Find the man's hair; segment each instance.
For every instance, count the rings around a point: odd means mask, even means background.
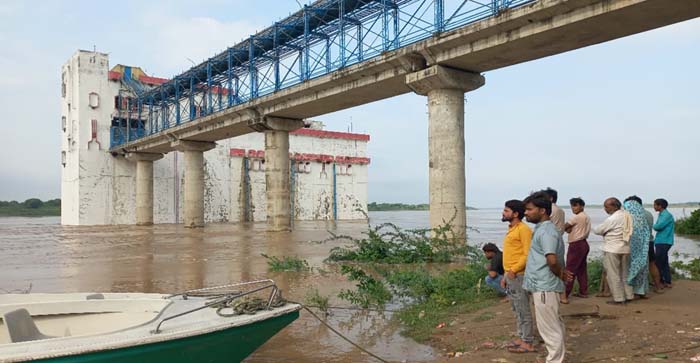
[[[574,197],[576,198],[571,198],[569,202],[571,206],[576,205],[578,205],[583,207],[585,206],[585,202],[582,198],[578,197]]]
[[[491,252],[496,253],[500,250],[499,249],[494,243],[486,243],[482,248],[483,251],[486,252]]]
[[[510,200],[506,202],[505,201],[505,206],[513,211],[518,213],[518,217],[520,220],[524,220],[525,205],[522,201],[518,200]]]
[[[611,197],[607,199],[609,199],[612,206],[618,209],[622,208],[622,204],[619,199],[618,199],[614,197]]]
[[[642,199],[636,195],[634,195],[627,197],[624,201],[624,202],[631,201],[635,201],[639,203],[640,205],[644,204],[642,203]]]
[[[664,210],[665,209],[668,207],[668,201],[662,198],[661,198],[654,200],[654,204],[661,206]]]
[[[550,187],[549,187],[546,189],[542,190],[542,192],[546,193],[551,199],[552,203],[556,203],[558,198],[558,192]]]
[[[536,207],[545,209],[545,211],[548,216],[551,215],[552,207],[552,201],[549,194],[545,191],[538,191],[540,192],[535,192],[529,195],[523,202],[525,204],[532,203]]]

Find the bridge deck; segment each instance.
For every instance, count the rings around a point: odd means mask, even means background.
[[[171,152],[170,141],[178,138],[192,140],[215,141],[253,132],[248,123],[264,115],[303,119],[411,92],[405,84],[405,76],[433,64],[437,64],[474,72],[484,72],[565,52],[690,19],[700,16],[700,0],[582,0],[539,0],[479,21],[382,54],[373,58],[303,82],[200,117],[188,122],[182,122],[138,139],[114,146],[112,150],[160,152]]]

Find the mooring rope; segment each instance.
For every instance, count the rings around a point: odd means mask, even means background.
[[[316,319],[334,333],[344,340],[363,352],[383,363],[390,363],[390,362],[378,356],[364,348],[358,344],[349,339],[318,316],[308,307],[302,304],[296,302],[290,301],[286,301],[288,302],[297,304],[302,306],[302,308],[312,315]]]

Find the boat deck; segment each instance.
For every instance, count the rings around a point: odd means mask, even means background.
[[[35,341],[11,343],[3,322],[0,326],[0,362],[17,362],[93,352],[102,350],[123,348],[184,338],[250,324],[294,312],[300,309],[299,305],[289,304],[266,311],[260,311],[253,315],[239,315],[231,317],[220,317],[214,308],[205,308],[162,323],[159,333],[154,333],[157,325],[162,319],[200,307],[210,300],[202,297],[174,297],[169,299],[167,295],[155,294],[126,294],[110,293],[104,294],[100,300],[88,300],[89,294],[54,294],[0,295],[0,316],[6,312],[20,308],[26,308],[42,334],[58,337]]]

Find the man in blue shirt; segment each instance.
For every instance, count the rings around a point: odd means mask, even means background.
[[[654,222],[653,228],[657,233],[654,241],[655,247],[655,253],[656,263],[661,275],[661,282],[665,288],[671,288],[671,276],[668,255],[668,253],[674,242],[674,235],[675,221],[671,213],[667,210],[668,206],[668,202],[664,199],[656,199],[654,202],[654,210],[660,213],[655,224]]]
[[[537,224],[533,233],[531,245],[527,260],[523,286],[525,290],[531,292],[534,303],[536,320],[538,330],[544,341],[548,354],[545,363],[563,363],[565,355],[565,328],[559,312],[560,295],[565,289],[564,282],[572,280],[573,276],[570,271],[565,270],[563,265],[565,260],[563,239],[557,228],[549,219],[552,212],[552,203],[548,195],[543,192],[535,192],[525,199],[525,215],[528,222]]]

